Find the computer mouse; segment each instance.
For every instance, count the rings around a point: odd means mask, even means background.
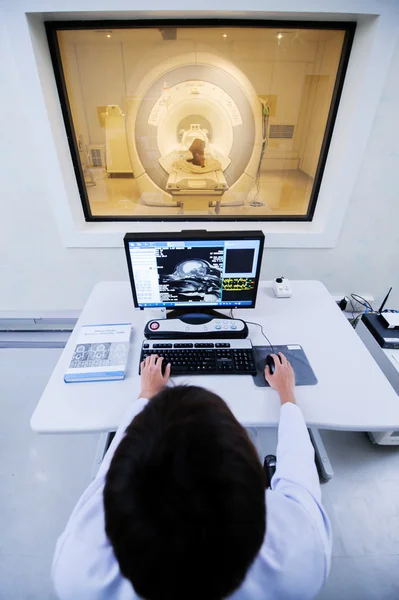
[[[270,372],[270,374],[274,374],[275,370],[275,362],[273,356],[270,354],[266,356],[266,365],[269,366]],[[280,363],[281,363],[281,358],[277,355],[279,359]]]

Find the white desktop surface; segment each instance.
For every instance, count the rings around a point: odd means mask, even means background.
[[[260,282],[256,309],[235,310],[235,317],[261,323],[272,344],[301,344],[318,379],[317,386],[296,387],[296,398],[308,425],[328,429],[371,431],[399,429],[399,398],[366,348],[338,307],[323,284],[316,281],[292,281],[292,298],[276,299],[270,282]],[[138,371],[144,324],[150,319],[159,317],[161,313],[159,309],[141,311],[134,308],[129,281],[121,282],[102,282],[95,286],[77,324],[55,368],[31,419],[31,429],[41,433],[99,432],[116,430],[127,405],[136,399],[141,387]],[[132,321],[133,325],[127,377],[123,381],[65,384],[63,378],[71,358],[80,326],[84,324],[112,323]],[[249,375],[203,375],[178,377],[174,381],[203,386],[219,394],[228,404],[238,420],[245,426],[274,426],[278,425],[280,406],[277,393],[269,388],[257,388]],[[268,345],[257,326],[249,325],[249,336],[254,345]]]

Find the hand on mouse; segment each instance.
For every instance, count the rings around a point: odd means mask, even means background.
[[[270,386],[278,392],[280,396],[281,404],[284,404],[288,402],[296,403],[294,394],[295,382],[295,375],[292,367],[285,356],[280,352],[278,355],[274,354],[270,355],[273,357],[275,365],[275,370],[272,375],[268,366],[266,366],[264,373],[266,379]]]
[[[162,372],[163,357],[159,357],[156,355],[151,355],[141,362],[141,388],[140,397],[150,399],[164,388],[169,380],[171,367],[170,362],[166,367],[164,375]]]

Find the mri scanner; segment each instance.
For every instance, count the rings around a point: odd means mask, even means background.
[[[159,64],[148,72],[139,82],[134,78],[129,82],[127,99],[126,132],[128,148],[132,170],[140,193],[141,201],[148,205],[163,206],[184,206],[185,210],[211,206],[218,212],[223,205],[243,205],[256,184],[260,171],[260,164],[266,147],[267,109],[259,98],[247,77],[234,65],[221,57],[205,52],[197,52],[195,62],[187,64],[187,56],[178,56]],[[194,150],[199,148],[203,154],[198,158]]]

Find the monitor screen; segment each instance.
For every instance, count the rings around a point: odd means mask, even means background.
[[[125,246],[135,306],[142,308],[156,307],[175,308],[189,308],[224,307],[251,308],[255,306],[257,289],[264,242],[263,232],[190,232],[170,234],[126,234],[125,239]]]

